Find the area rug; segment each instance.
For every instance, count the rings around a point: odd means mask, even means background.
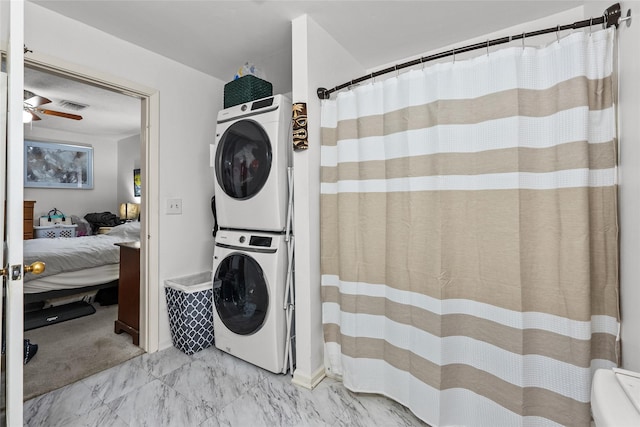
[[[103,307],[95,303],[96,314],[24,332],[25,338],[38,345],[38,352],[28,364],[24,366],[24,401],[67,385],[119,364],[143,353],[141,348],[132,344],[132,338],[126,333],[114,334],[114,322],[117,317],[117,305]]]

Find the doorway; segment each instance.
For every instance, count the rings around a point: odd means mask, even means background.
[[[28,68],[44,74],[49,74],[63,80],[109,91],[120,96],[127,96],[137,100],[139,106],[138,110],[139,136],[139,164],[135,165],[141,172],[142,194],[140,198],[141,212],[140,218],[141,228],[140,235],[145,237],[155,235],[158,223],[157,204],[152,195],[157,193],[157,180],[152,178],[157,176],[158,104],[158,93],[154,90],[97,72],[77,69],[73,64],[57,63],[48,58],[46,62],[33,58],[25,58],[25,74]],[[158,310],[157,290],[149,288],[150,280],[157,276],[157,255],[157,246],[153,241],[150,245],[147,238],[141,238],[140,281],[140,348],[149,352],[157,351],[157,325],[148,321]],[[53,202],[49,201],[46,206],[42,206],[39,212]],[[133,167],[132,169],[131,184],[133,188]],[[29,339],[29,332],[25,332],[25,337]],[[25,128],[25,139],[29,136]],[[56,131],[52,129],[51,134],[56,135]],[[30,197],[26,192],[25,200]],[[101,212],[100,208],[94,211]],[[27,80],[24,87],[27,88]],[[28,365],[25,369],[25,376]]]

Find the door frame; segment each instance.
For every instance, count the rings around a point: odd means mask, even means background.
[[[140,267],[140,347],[150,354],[159,350],[159,286],[151,286],[159,282],[159,146],[160,94],[158,90],[126,79],[36,52],[27,52],[24,59],[25,67],[35,68],[85,83],[111,90],[141,99],[141,175],[143,191],[141,196]]]

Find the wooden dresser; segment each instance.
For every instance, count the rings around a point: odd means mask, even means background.
[[[139,320],[140,288],[140,242],[124,242],[115,244],[120,247],[119,281],[118,290],[118,317],[115,322],[114,329],[115,333],[119,334],[125,332],[132,336],[132,341],[134,345],[139,345]]]
[[[25,199],[23,210],[23,231],[24,235],[23,239],[25,240],[34,239],[34,228],[33,230],[34,222],[34,209],[35,201],[26,201]]]

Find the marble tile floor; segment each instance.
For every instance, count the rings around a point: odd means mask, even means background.
[[[144,354],[122,364],[62,388],[27,401],[24,405],[24,425],[53,427],[94,426],[106,427],[135,426],[216,427],[220,426],[247,427],[270,426],[426,426],[407,409],[394,401],[378,395],[351,393],[340,383],[327,378],[312,391],[292,385],[290,375],[275,375],[211,347],[189,357],[173,347],[153,354]]]

